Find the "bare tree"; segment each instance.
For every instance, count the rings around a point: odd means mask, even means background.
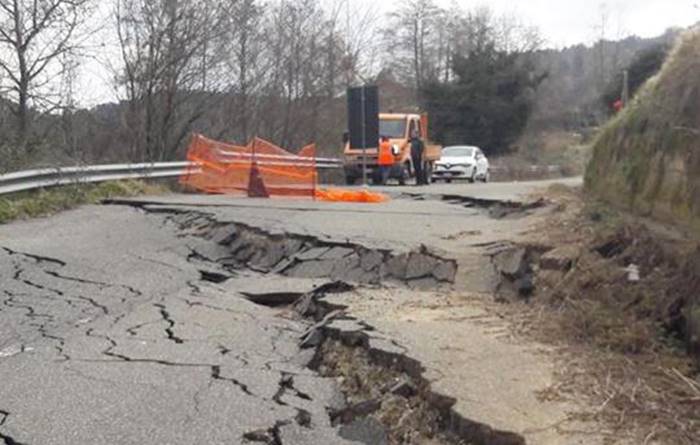
[[[224,35],[229,44],[224,46],[225,53],[221,55],[226,59],[227,70],[223,75],[229,79],[227,88],[232,97],[230,110],[237,128],[233,133],[237,140],[247,141],[257,129],[257,114],[256,105],[259,100],[257,96],[260,90],[260,86],[264,80],[264,74],[261,69],[261,58],[264,54],[264,39],[262,22],[264,18],[265,8],[259,0],[228,0],[225,10],[226,16],[226,31]],[[228,122],[228,128],[232,122]]]
[[[91,0],[0,0],[0,70],[4,72],[11,99],[15,102],[12,111],[16,119],[15,138],[17,147],[31,152],[32,148],[27,143],[31,128],[30,106],[39,99],[48,99],[41,96],[42,88],[52,84],[57,77],[61,75],[62,66],[59,62],[64,55],[76,49],[75,39],[78,28],[84,20]]]
[[[332,71],[337,64],[341,72],[329,71],[328,78],[336,81],[338,77],[342,77],[343,87],[349,87],[358,81],[364,81],[381,68],[376,66],[381,49],[381,40],[376,37],[383,31],[379,26],[380,15],[376,7],[371,4],[358,4],[349,0],[332,0],[326,3],[328,18],[328,35],[329,43],[326,47],[328,57],[336,58],[335,62],[329,62],[329,67]],[[330,90],[335,94],[335,86],[328,83]]]
[[[208,72],[214,70],[215,62],[206,56],[210,50],[210,44],[221,30],[222,16],[219,3],[206,0],[162,0],[158,1],[140,0],[117,0],[115,15],[123,66],[116,80],[123,87],[129,108],[125,122],[132,159],[161,160],[173,158],[191,130],[192,124],[204,115],[209,97],[202,88],[212,88],[212,84],[207,79]]]
[[[384,32],[388,51],[394,61],[403,67],[403,75],[410,73],[410,80],[419,91],[427,79],[436,72],[435,47],[437,31],[441,10],[433,0],[406,0],[399,9],[389,15],[390,25]]]
[[[473,52],[492,51],[507,54],[520,54],[531,53],[543,45],[538,29],[524,23],[515,16],[510,14],[496,15],[487,7],[481,7],[471,10],[465,10],[455,2],[447,9],[441,9],[431,0],[411,0],[404,3],[402,7],[388,16],[390,25],[385,31],[387,51],[387,68],[398,69],[398,78],[413,86],[418,93],[426,83],[438,81],[449,82],[454,78],[454,64],[455,56],[465,56]]]
[[[61,146],[66,154],[74,159],[81,157],[81,153],[79,153],[75,126],[74,115],[78,108],[75,97],[79,79],[78,72],[79,65],[75,58],[72,54],[66,53],[61,57],[62,72],[62,76],[60,84],[61,108],[61,135],[63,139]]]

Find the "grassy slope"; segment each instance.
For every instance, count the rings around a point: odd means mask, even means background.
[[[634,101],[602,130],[595,143],[593,157],[587,169],[586,178],[587,189],[606,200],[621,207],[675,222],[682,221],[700,229],[700,30],[696,29],[686,33],[680,40],[659,74],[647,83]]]
[[[43,190],[4,197],[0,197],[0,225],[18,219],[30,218],[49,215],[64,210],[70,209],[80,205],[96,203],[104,199],[115,197],[135,196],[143,194],[159,194],[165,190],[161,187],[149,185],[141,181],[122,181],[118,182],[109,182],[98,184],[76,185]]]

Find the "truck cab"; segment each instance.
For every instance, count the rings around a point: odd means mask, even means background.
[[[395,162],[390,174],[390,178],[397,179],[402,186],[408,179],[414,177],[415,170],[412,163],[410,148],[410,141],[412,133],[417,132],[425,146],[424,161],[428,176],[428,178],[434,164],[440,157],[440,147],[428,144],[428,119],[427,114],[383,113],[379,114],[379,136],[389,138],[391,144]],[[367,174],[368,178],[375,179],[378,171],[378,148],[371,148],[364,150],[351,148],[348,140],[344,147],[344,166],[346,182],[350,186],[363,176],[363,155],[366,155]]]

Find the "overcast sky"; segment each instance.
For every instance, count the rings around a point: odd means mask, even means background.
[[[443,6],[449,6],[452,1],[466,9],[485,5],[500,13],[507,12],[520,16],[529,23],[539,27],[549,46],[559,47],[582,43],[590,43],[597,37],[603,10],[607,10],[609,38],[623,37],[632,34],[644,37],[650,37],[662,34],[667,28],[676,26],[686,27],[700,21],[700,0],[511,0],[437,0]],[[379,2],[385,10],[389,10],[398,2],[390,1]]]
[[[589,44],[600,38],[600,23],[604,12],[608,19],[606,37],[610,39],[617,39],[635,35],[642,37],[651,37],[660,35],[670,27],[686,27],[700,21],[700,0],[516,0],[436,0],[441,6],[448,7],[452,2],[467,10],[486,5],[497,14],[506,13],[520,17],[526,24],[537,26],[541,32],[547,47],[561,47],[582,43]],[[104,57],[101,64],[91,60],[83,66],[81,74],[81,88],[77,95],[79,103],[85,106],[91,106],[104,102],[115,100],[115,93],[111,85],[111,72],[103,67]],[[380,13],[386,13],[397,7],[402,0],[347,0],[351,8],[359,3],[375,8]],[[104,21],[103,32],[112,32],[113,28],[107,16],[109,9],[105,9],[104,14],[100,21]],[[344,0],[322,0],[330,3]]]

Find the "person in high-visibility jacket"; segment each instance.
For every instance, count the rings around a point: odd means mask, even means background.
[[[382,137],[379,147],[378,162],[380,176],[380,180],[382,185],[386,185],[393,166],[395,161],[392,151],[391,143],[387,137]]]

